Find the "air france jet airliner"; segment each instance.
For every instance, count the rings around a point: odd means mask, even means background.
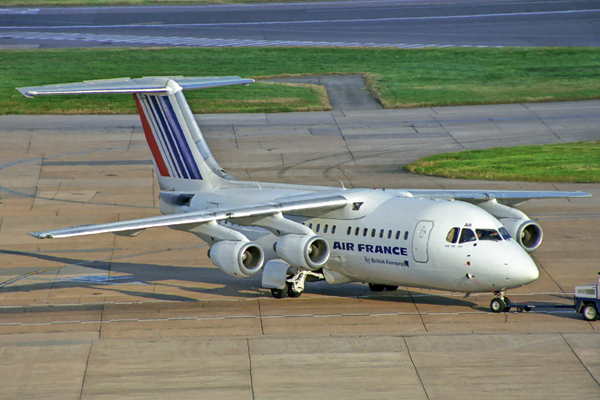
[[[262,286],[270,289],[274,298],[297,297],[304,291],[306,281],[324,280],[331,284],[365,281],[373,291],[394,290],[401,286],[464,292],[495,292],[490,305],[492,312],[508,311],[511,304],[505,293],[508,289],[520,287],[536,280],[540,273],[529,255],[541,245],[543,233],[539,225],[513,206],[528,199],[541,198],[590,197],[586,192],[459,190],[371,189],[352,189],[243,181],[235,179],[222,169],[212,155],[183,94],[187,90],[232,85],[246,85],[255,81],[238,77],[148,77],[133,80],[129,78],[23,88],[17,89],[25,96],[72,94],[133,93],[160,187],[160,216],[112,223],[83,226],[32,233],[37,238],[61,238],[110,232],[119,235],[136,236],[148,228],[167,227],[192,233],[210,245],[208,257],[222,271],[235,277],[249,277],[262,270]]]

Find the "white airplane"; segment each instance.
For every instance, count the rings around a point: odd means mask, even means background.
[[[37,238],[60,238],[111,232],[118,235],[135,236],[147,228],[167,227],[192,233],[208,243],[210,260],[224,272],[235,277],[249,277],[263,270],[262,283],[276,298],[300,296],[307,281],[324,280],[331,284],[366,281],[372,291],[395,290],[400,286],[463,292],[494,292],[490,307],[493,312],[509,311],[512,302],[504,295],[506,290],[523,286],[538,279],[539,271],[529,255],[541,245],[543,235],[541,227],[522,212],[510,207],[529,199],[545,198],[590,197],[585,192],[385,189],[355,189],[242,181],[234,179],[215,160],[204,139],[182,91],[229,85],[246,85],[255,81],[238,77],[151,77],[138,79],[118,79],[24,88],[17,89],[27,97],[42,95],[115,93],[133,93],[160,185],[160,216],[112,223],[82,226],[32,233]]]

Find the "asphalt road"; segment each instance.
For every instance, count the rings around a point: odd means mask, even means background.
[[[193,46],[216,47],[247,46],[391,46],[403,48],[437,46],[600,46],[600,1],[457,1],[441,3],[435,0],[401,1],[363,1],[197,6],[27,8],[0,9],[0,46],[7,48],[22,46],[50,48],[57,47],[132,46]]]

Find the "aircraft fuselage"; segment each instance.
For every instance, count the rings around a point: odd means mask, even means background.
[[[344,212],[334,213],[328,217],[320,216],[284,215],[289,219],[302,224],[327,241],[331,250],[330,258],[324,268],[337,274],[325,275],[329,283],[362,282],[465,292],[483,292],[504,290],[523,286],[537,279],[539,275],[538,269],[526,251],[511,237],[502,238],[503,225],[486,211],[474,205],[459,201],[441,200],[406,197],[404,192],[393,190],[347,190],[331,189],[337,193],[351,197],[356,209]],[[265,261],[280,258],[272,248],[279,237],[266,229],[237,225],[233,222],[227,226],[240,232],[261,246],[265,252]],[[229,205],[221,203],[225,199],[213,197],[205,193],[191,202],[199,207],[206,207],[210,204]],[[280,198],[288,193],[266,190],[255,192],[254,197]],[[496,232],[497,236],[486,240],[476,236],[479,231]],[[464,240],[460,238],[462,230],[474,233]],[[448,239],[449,233],[456,228],[455,240]],[[236,196],[229,196],[228,202],[237,203]],[[245,193],[246,200],[253,193]]]

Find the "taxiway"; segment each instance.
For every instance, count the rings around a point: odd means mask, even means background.
[[[206,255],[207,247],[194,236],[167,229],[150,230],[133,239],[107,235],[58,240],[37,240],[26,233],[45,229],[157,215],[158,190],[138,116],[0,116],[0,328],[0,395],[1,399],[203,398],[267,399],[272,398],[343,398],[479,399],[483,398],[576,399],[600,397],[600,322],[585,322],[580,315],[565,309],[540,309],[527,313],[492,314],[488,308],[491,294],[470,295],[403,288],[395,292],[372,293],[362,284],[329,285],[313,282],[299,299],[274,299],[260,284],[260,275],[246,279],[230,278],[211,264]],[[594,283],[599,269],[598,224],[600,220],[600,185],[473,181],[452,180],[406,174],[402,166],[427,154],[499,146],[599,139],[600,101],[314,113],[199,115],[199,123],[215,156],[222,166],[239,179],[363,187],[475,188],[565,190],[584,190],[594,195],[589,199],[528,201],[519,207],[544,228],[544,244],[533,254],[540,269],[539,281],[508,294],[513,301],[541,305],[570,303],[574,285]]]

